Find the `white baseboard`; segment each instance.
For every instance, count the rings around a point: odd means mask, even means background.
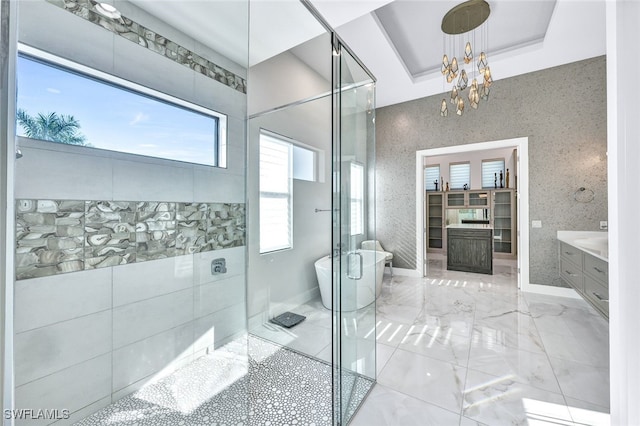
[[[396,275],[400,276],[417,277],[422,277],[422,275],[418,270],[412,269],[393,267],[393,274]]]
[[[536,284],[526,283],[522,285],[521,291],[540,294],[577,299],[583,299],[574,289],[570,288],[552,286]]]

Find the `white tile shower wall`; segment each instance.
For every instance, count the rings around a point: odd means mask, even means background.
[[[115,308],[113,312],[113,342],[114,350],[145,338],[189,322],[193,319],[193,288],[184,290],[144,300]]]
[[[21,280],[16,283],[16,408],[48,408],[67,407],[73,411],[70,419],[56,424],[71,424],[191,360],[205,349],[246,330],[244,290],[245,270],[245,248],[228,249],[42,278]],[[245,203],[246,94],[170,61],[45,1],[22,3],[19,18],[19,39],[23,43],[217,111],[227,115],[228,167],[222,169],[94,149],[45,143],[19,138],[18,142],[24,155],[16,164],[15,189],[17,199],[106,200],[143,200],[221,203]],[[196,41],[127,2],[117,1],[120,10],[198,53]],[[210,261],[219,257],[227,258],[227,275],[211,276]],[[209,291],[219,282],[234,286],[230,296]],[[243,67],[227,61],[228,69],[242,75]],[[91,391],[77,397],[75,384]],[[218,55],[207,59],[214,61],[223,59]],[[211,50],[200,54],[214,56]],[[74,385],[65,389],[65,381]],[[201,339],[203,333],[212,339]]]
[[[27,309],[15,309],[14,330],[18,333],[99,312],[111,309],[112,303],[112,268],[105,268],[93,271],[83,271],[71,274],[60,275],[16,281],[15,286],[15,305]]]
[[[194,317],[199,318],[216,312],[233,305],[243,303],[246,298],[244,275],[237,275],[230,278],[209,283],[195,287],[194,296],[195,303],[194,310]]]
[[[239,330],[246,329],[246,304],[243,302],[231,306],[214,313],[198,319],[194,323],[195,342],[194,350],[199,351],[203,349],[220,347],[234,338],[239,336]]]
[[[194,272],[195,276],[194,281],[196,285],[201,285],[217,281],[224,280],[237,275],[244,276],[246,263],[245,258],[245,247],[236,247],[228,249],[204,252],[195,254],[195,268]],[[227,272],[224,274],[211,274],[211,261],[219,258],[225,258]]]
[[[191,288],[193,284],[193,269],[194,255],[186,255],[147,262],[122,265],[113,269],[113,306],[116,307]]]
[[[171,369],[172,363],[177,362],[193,353],[194,331],[194,323],[190,322],[155,335],[113,351],[113,393],[139,380],[150,376],[165,369]]]
[[[24,384],[101,355],[109,353],[112,347],[111,331],[112,327],[111,311],[109,310],[50,325],[21,333],[15,335],[15,381],[17,386]],[[37,316],[37,311],[32,313]]]
[[[16,388],[16,400],[21,401],[25,407],[39,407],[60,410],[64,409],[74,412],[103,398],[111,393],[111,352],[91,359]],[[33,420],[25,420],[16,422],[19,426],[47,425],[46,419],[35,419]]]

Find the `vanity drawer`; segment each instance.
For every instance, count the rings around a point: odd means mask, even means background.
[[[608,287],[608,263],[601,259],[595,257],[589,254],[585,253],[584,256],[584,272],[590,275],[600,281],[606,286]]]
[[[609,300],[608,288],[604,287],[600,283],[589,276],[585,274],[584,279],[584,292],[586,297],[597,307],[608,316],[609,310],[609,305],[608,298]]]
[[[583,291],[582,274],[582,270],[576,266],[572,263],[561,257],[560,262],[560,276],[570,285],[578,290],[582,292]]]
[[[560,256],[570,261],[580,269],[582,269],[583,262],[582,261],[582,251],[574,247],[563,242],[560,242]]]

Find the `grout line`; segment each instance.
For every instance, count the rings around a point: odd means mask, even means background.
[[[107,312],[112,311],[111,307],[92,312],[76,316],[72,318],[57,321],[47,324],[21,331],[14,334],[16,337],[24,334],[49,327],[58,325],[94,315],[101,314]]]
[[[24,383],[15,386],[15,389],[17,389],[24,386],[54,375],[76,367],[81,364],[83,364],[96,359],[104,356],[111,353],[110,350],[109,352],[105,352],[94,356],[71,365],[52,372]]]

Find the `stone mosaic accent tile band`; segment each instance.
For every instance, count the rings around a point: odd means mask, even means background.
[[[197,72],[245,94],[247,90],[247,84],[246,79],[200,56],[188,49],[147,28],[142,25],[123,16],[119,19],[112,19],[97,13],[95,7],[97,2],[93,0],[46,0],[50,3],[74,14],[111,32],[133,42]]]
[[[16,279],[18,280],[126,264],[234,247],[245,245],[245,205],[225,203],[190,203],[135,201],[102,201],[40,200],[22,199],[16,201]]]

